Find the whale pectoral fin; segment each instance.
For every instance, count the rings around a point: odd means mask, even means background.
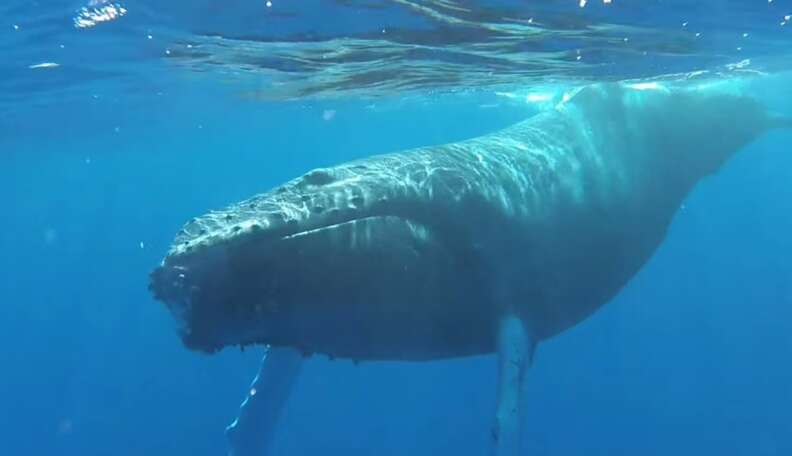
[[[506,315],[501,319],[498,334],[499,377],[498,382],[497,405],[495,420],[492,432],[494,456],[517,456],[520,451],[520,440],[522,416],[521,409],[521,398],[526,371],[530,366],[532,359],[535,345],[535,341],[522,320],[514,315]]]
[[[229,444],[229,456],[263,456],[272,437],[278,418],[301,369],[303,358],[302,353],[290,348],[273,348],[267,345],[258,373],[251,384],[246,397],[240,407],[238,417],[225,429]]]

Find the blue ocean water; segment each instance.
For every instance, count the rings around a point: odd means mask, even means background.
[[[776,111],[791,114],[789,66],[792,1],[725,2],[576,2],[461,2],[463,10],[446,8],[451,2],[312,2],[300,6],[241,2],[27,2],[13,0],[0,7],[0,172],[0,192],[5,195],[0,243],[0,333],[5,349],[0,352],[0,455],[219,455],[227,452],[223,429],[233,418],[259,363],[260,350],[227,350],[211,356],[189,352],[180,342],[171,316],[147,292],[148,272],[158,264],[177,230],[189,218],[268,189],[307,170],[373,154],[468,138],[503,127],[541,110],[525,93],[555,91],[593,81],[637,78],[680,79],[704,70],[719,78],[770,74],[757,93]],[[772,132],[747,147],[716,176],[703,181],[679,211],[660,250],[620,294],[590,319],[541,345],[529,375],[526,449],[536,455],[675,454],[792,455],[792,259],[792,208],[790,132]],[[495,400],[496,362],[492,356],[427,363],[354,363],[317,356],[307,364],[283,415],[271,449],[278,455],[325,454],[368,455],[487,454]]]

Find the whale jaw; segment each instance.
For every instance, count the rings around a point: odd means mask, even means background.
[[[261,344],[295,347],[305,353],[322,353],[330,356],[361,360],[382,359],[423,360],[481,353],[492,350],[489,326],[480,326],[491,316],[479,314],[480,306],[485,299],[476,286],[479,282],[475,261],[448,246],[432,228],[414,221],[394,216],[363,216],[349,221],[292,232],[273,239],[263,233],[197,250],[188,255],[168,257],[151,275],[151,288],[156,298],[164,302],[181,323],[182,340],[188,348],[212,353],[226,346]],[[448,312],[449,305],[457,305],[458,312]],[[411,336],[405,338],[405,327]]]

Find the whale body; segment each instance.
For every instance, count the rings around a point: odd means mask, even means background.
[[[515,454],[519,385],[535,344],[580,322],[610,300],[636,274],[662,242],[673,215],[698,181],[716,171],[736,152],[768,129],[791,124],[768,113],[760,103],[749,96],[708,86],[599,84],[582,88],[557,107],[499,131],[463,141],[373,157],[310,172],[268,192],[192,220],[180,232],[166,258],[151,276],[151,290],[182,323],[182,339],[189,348],[212,352],[231,345],[261,344],[357,360],[428,360],[499,352],[502,361],[495,438],[498,454]]]
[[[662,241],[674,213],[692,187],[772,123],[758,102],[746,97],[689,90],[633,90],[622,84],[586,87],[560,107],[494,133],[461,142],[364,159],[332,168],[314,170],[269,192],[193,220],[182,230],[164,263],[152,274],[152,290],[184,321],[183,340],[192,348],[211,351],[230,345],[263,343],[348,358],[421,360],[494,352],[496,321],[506,305],[522,316],[540,340],[578,323],[607,301],[636,273]]]

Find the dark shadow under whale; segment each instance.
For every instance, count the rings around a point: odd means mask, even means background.
[[[717,85],[600,84],[583,88],[554,109],[497,132],[464,141],[368,158],[331,168],[314,170],[269,192],[195,219],[184,227],[164,261],[151,275],[151,290],[182,323],[182,338],[189,348],[211,352],[230,345],[260,344],[359,360],[427,360],[498,352],[501,358],[498,413],[493,435],[497,454],[516,454],[518,446],[519,387],[536,343],[575,325],[607,302],[629,281],[660,245],[673,216],[690,190],[748,143],[771,128],[792,127],[789,120],[770,115],[757,100]]]

